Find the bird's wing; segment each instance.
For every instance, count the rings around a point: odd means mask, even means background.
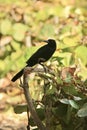
[[[37,62],[34,64],[38,64],[37,63],[39,59],[39,58],[43,58],[44,60],[44,55],[46,55],[48,48],[48,46],[46,45],[42,47],[37,50],[26,62],[28,65],[29,63],[31,67],[32,62]]]

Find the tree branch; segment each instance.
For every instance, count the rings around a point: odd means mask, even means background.
[[[24,71],[23,79],[23,83],[22,86],[24,90],[24,94],[29,108],[31,115],[34,121],[40,130],[48,130],[46,128],[42,123],[38,116],[34,107],[30,93],[29,89],[28,80],[28,74],[34,71],[37,71],[37,68],[36,70],[31,67],[26,67]],[[41,69],[41,71],[42,71],[42,70]]]

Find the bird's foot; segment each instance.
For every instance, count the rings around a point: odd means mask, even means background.
[[[49,72],[48,71],[48,68],[42,63],[38,63],[43,67],[45,73]]]
[[[23,88],[23,83],[20,77],[20,82],[19,86]]]

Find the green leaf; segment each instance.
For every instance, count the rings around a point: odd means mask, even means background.
[[[6,17],[6,12],[0,12],[0,19]]]
[[[78,104],[73,100],[69,100],[70,105],[74,108],[77,109],[79,108]]]
[[[69,104],[69,100],[66,98],[62,99],[59,100],[59,101],[64,104]]]
[[[63,16],[64,16],[64,7],[60,5],[56,5],[58,6],[54,6],[53,9],[53,14],[60,17]]]
[[[70,85],[68,86],[64,86],[63,88],[64,92],[72,95],[77,95],[78,93],[76,90],[74,85]]]
[[[71,65],[70,64],[72,53],[66,52],[64,53],[59,53],[59,55],[58,56],[64,59],[60,61],[62,62],[60,63],[63,63],[63,65],[67,66]]]
[[[84,66],[83,62],[80,62],[80,65],[81,69],[79,73],[77,74],[82,77],[82,78],[84,82],[87,78],[87,67]]]
[[[14,40],[12,40],[11,44],[13,48],[17,51],[18,50],[20,50],[20,43]]]
[[[46,92],[47,95],[52,95],[56,92],[56,88],[54,87],[50,87]]]
[[[81,97],[73,96],[73,97],[75,101],[79,101],[83,99]]]
[[[81,61],[85,66],[87,63],[87,47],[86,46],[82,46],[82,45],[78,47],[77,47],[75,51],[76,57],[81,59]]]
[[[80,117],[86,117],[87,115],[87,103],[85,103],[81,109],[77,112],[77,115]]]
[[[39,11],[36,15],[36,20],[38,21],[42,20],[46,20],[47,19],[49,15],[48,10],[48,8],[44,8],[44,9]]]
[[[55,33],[54,25],[52,24],[44,24],[40,32],[39,33],[39,34],[42,38],[43,36],[46,37],[50,37],[54,35]]]
[[[79,107],[77,103],[73,100],[70,100],[66,98],[62,99],[59,100],[59,101],[64,104],[68,104],[72,106],[73,108],[78,109]]]
[[[6,67],[4,62],[2,61],[4,60],[0,60],[0,73],[3,74],[1,73],[5,71],[5,67]]]
[[[82,31],[85,36],[87,35],[87,24],[86,22],[83,26]]]
[[[20,105],[22,104],[14,106],[14,111],[16,114],[20,114],[20,113],[28,111],[27,110],[27,105],[25,104]]]
[[[74,46],[78,45],[78,41],[80,40],[80,36],[75,36],[77,37],[65,37],[63,40],[63,41],[67,46],[68,47]]]
[[[27,30],[28,32],[28,27],[25,25],[21,23],[15,23],[13,26],[13,30],[12,35],[14,39],[18,41],[22,41],[24,39],[25,33]]]
[[[3,35],[7,35],[11,34],[12,24],[10,20],[9,19],[5,19],[1,21],[1,26],[0,24],[1,28],[0,30]]]

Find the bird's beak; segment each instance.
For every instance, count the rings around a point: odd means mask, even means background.
[[[48,43],[48,40],[44,40],[42,41]]]

